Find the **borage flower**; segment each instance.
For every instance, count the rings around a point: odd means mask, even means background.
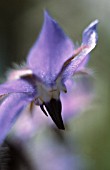
[[[26,64],[23,68],[16,70],[13,74],[9,75],[9,79],[5,83],[0,85],[0,95],[3,101],[0,107],[0,142],[2,142],[11,127],[21,112],[27,105],[31,104],[30,111],[34,105],[39,106],[43,112],[47,115],[49,114],[52,119],[59,129],[64,129],[64,125],[61,114],[62,110],[63,103],[60,99],[62,92],[67,93],[65,96],[65,101],[68,94],[68,90],[70,87],[68,82],[73,79],[74,74],[79,72],[83,72],[86,64],[88,60],[90,51],[95,47],[97,40],[97,35],[96,28],[98,23],[97,19],[89,25],[84,31],[82,37],[82,42],[81,46],[76,50],[72,42],[64,33],[57,23],[49,16],[47,12],[45,12],[45,17],[43,27],[39,37],[37,41],[31,49],[28,55]],[[68,99],[67,104],[68,106]]]

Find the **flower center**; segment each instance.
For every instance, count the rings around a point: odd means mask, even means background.
[[[37,93],[38,93],[36,98],[35,99],[35,104],[38,105],[42,105],[44,103],[49,102],[52,98],[57,100],[58,98],[59,100],[60,91],[55,87],[47,87],[43,85],[40,83],[41,84],[37,84]]]
[[[41,109],[46,116],[48,116],[48,113],[52,119],[59,129],[63,129],[64,131],[64,126],[61,114],[62,110],[62,105],[60,99],[60,91],[56,86],[52,87],[47,87],[41,84],[37,84],[37,90],[38,94],[34,101],[36,105],[39,105]]]

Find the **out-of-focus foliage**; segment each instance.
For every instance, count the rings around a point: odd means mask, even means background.
[[[110,155],[110,136],[109,132],[110,126],[110,113],[109,115],[110,107],[109,103],[110,97],[110,75],[109,77],[110,71],[109,65],[110,63],[110,59],[109,55],[110,49],[109,45],[110,41],[110,24],[109,20],[110,16],[109,12],[110,6],[110,0],[81,0],[52,0],[54,1],[48,0],[45,1],[41,0],[15,0],[5,1],[1,0],[0,3],[0,63],[1,79],[5,77],[2,76],[7,69],[7,68],[12,66],[11,62],[15,62],[19,63],[25,60],[28,51],[34,41],[39,33],[43,19],[43,10],[47,9],[50,13],[59,23],[63,27],[65,31],[77,44],[76,39],[80,42],[81,32],[90,22],[97,18],[100,22],[99,27],[99,40],[97,48],[92,52],[90,61],[89,66],[94,70],[95,74],[95,79],[94,77],[95,85],[96,97],[91,106],[86,112],[75,119],[71,120],[69,128],[72,135],[69,142],[73,147],[73,151],[77,142],[78,148],[78,153],[83,158],[88,170],[105,170],[110,170],[110,163],[109,159]],[[43,142],[44,137],[38,136],[36,142],[38,145],[38,142],[42,141],[42,147],[44,147]],[[35,145],[35,139],[34,141],[34,147]],[[76,143],[73,142],[75,139]]]

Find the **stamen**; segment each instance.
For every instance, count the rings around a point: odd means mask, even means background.
[[[31,101],[29,109],[29,113],[32,115],[34,108],[34,103],[32,102]]]
[[[50,116],[58,128],[64,130],[65,129],[62,118],[61,113],[62,109],[62,105],[60,100],[61,99],[57,100],[53,98],[49,101],[50,102],[45,103],[45,106]]]
[[[44,104],[40,105],[41,110],[43,111],[46,116],[48,116],[48,115],[45,109],[44,110],[44,105],[42,105]]]

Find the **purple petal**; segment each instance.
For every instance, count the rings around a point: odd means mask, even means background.
[[[85,66],[86,68],[86,64],[87,65],[90,58],[90,55],[88,54],[80,65],[77,70],[78,71],[82,70]]]
[[[44,81],[52,82],[55,78],[59,72],[65,60],[67,60],[73,53],[73,45],[72,41],[68,38],[59,26],[56,21],[51,18],[46,11],[45,14],[44,22],[42,30],[38,39],[35,43],[33,47],[31,49],[28,56],[27,62],[30,69],[32,69],[33,72]]]
[[[35,89],[33,85],[29,83],[28,82],[21,79],[17,80],[9,81],[5,83],[0,85],[0,96],[5,94],[14,93],[29,93],[34,94],[35,93]]]
[[[67,59],[67,64],[63,69],[62,71],[61,69],[61,74],[60,74],[62,81],[64,81],[72,76],[78,69],[78,68],[82,67],[87,60],[88,60],[88,56],[90,52],[96,45],[98,36],[97,33],[96,29],[97,27],[98,22],[97,20],[93,22],[84,30],[83,34],[82,43],[82,44],[80,48],[78,50],[74,51],[74,53],[72,57],[68,60]],[[77,54],[79,55],[76,55]],[[74,56],[75,55],[77,56]]]
[[[12,94],[6,98],[3,102],[0,107],[0,143],[2,143],[2,142],[6,136],[8,132],[19,115],[25,106],[33,99],[32,96],[27,95],[22,93],[18,93],[16,94]]]
[[[67,90],[68,88],[67,94],[62,93],[61,95],[62,107],[63,118],[65,121],[66,122],[72,119],[73,118],[75,117],[73,116],[79,115],[80,111],[82,114],[82,111],[87,110],[88,106],[90,106],[90,104],[92,101],[94,97],[93,89],[92,84],[90,78],[85,76],[85,78],[83,75],[82,79],[75,84],[75,82],[73,85],[73,81],[68,81],[70,80],[66,81]]]
[[[83,32],[82,41],[82,43],[86,45],[86,44],[92,47],[93,48],[94,48],[97,42],[98,38],[96,31],[98,22],[98,20],[93,21]]]

